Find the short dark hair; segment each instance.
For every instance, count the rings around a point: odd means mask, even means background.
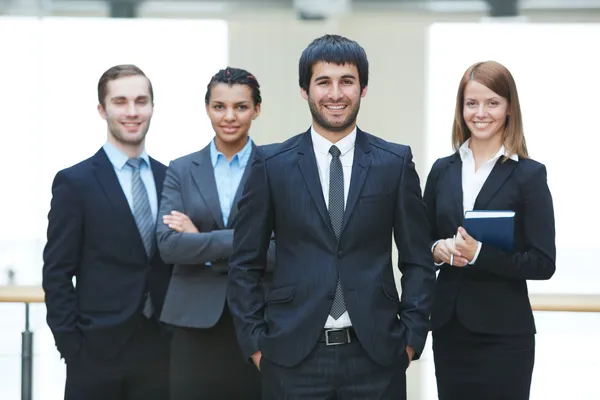
[[[314,65],[319,62],[333,63],[338,65],[351,64],[357,67],[359,74],[359,82],[362,91],[368,84],[369,66],[367,56],[365,50],[356,42],[342,36],[338,35],[327,34],[312,41],[307,48],[303,51],[299,61],[299,86],[308,93]]]
[[[253,101],[255,106],[262,103],[262,98],[260,92],[260,86],[254,75],[244,69],[229,67],[229,66],[224,69],[219,70],[211,79],[207,86],[207,90],[205,96],[205,103],[209,105],[211,93],[211,90],[213,86],[219,83],[224,83],[230,86],[237,84],[249,86],[252,92]]]
[[[102,107],[105,107],[105,100],[107,93],[107,88],[108,82],[124,77],[135,76],[144,76],[148,81],[151,101],[153,102],[153,88],[150,80],[140,68],[132,64],[124,64],[122,65],[117,65],[110,68],[103,73],[98,83],[98,100]]]

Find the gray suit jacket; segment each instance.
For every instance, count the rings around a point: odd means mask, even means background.
[[[161,257],[166,263],[175,264],[161,315],[161,321],[176,326],[196,328],[209,328],[215,325],[221,316],[226,299],[228,260],[232,252],[233,228],[238,210],[237,204],[252,163],[256,146],[253,145],[252,153],[234,199],[227,226],[224,226],[210,154],[210,146],[172,161],[167,170],[162,195],[157,226],[157,242]],[[162,216],[168,214],[173,210],[180,211],[189,217],[200,233],[178,233],[162,223]],[[274,263],[274,248],[272,240],[268,263],[272,267]]]

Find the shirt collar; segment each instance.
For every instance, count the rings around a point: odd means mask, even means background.
[[[317,132],[312,125],[311,128],[311,137],[313,144],[314,151],[325,154],[329,154],[329,150],[334,143],[331,142]],[[347,153],[354,148],[355,143],[357,134],[357,130],[356,125],[352,132],[345,137],[340,140],[335,144],[341,152],[341,156],[343,156]]]
[[[473,158],[473,154],[470,148],[469,149],[470,137],[460,146],[459,150],[459,154],[463,163],[466,158]],[[513,154],[509,156],[503,144],[496,154],[488,161],[492,160],[496,160],[503,156],[507,156],[514,161],[518,162],[519,158],[517,154]]]
[[[245,146],[237,153],[232,157],[231,162],[232,162],[237,158],[239,164],[241,168],[245,168],[250,158],[252,150],[252,141],[250,137],[248,137],[248,140]],[[211,161],[213,168],[215,168],[220,157],[222,157],[226,160],[225,155],[217,150],[214,137],[210,144],[210,151]]]
[[[102,146],[109,160],[114,167],[119,170],[123,169],[129,159],[127,155],[108,141]],[[149,166],[150,162],[149,157],[145,149],[144,149],[139,157],[144,160],[146,165]]]

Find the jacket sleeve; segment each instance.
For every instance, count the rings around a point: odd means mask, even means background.
[[[520,252],[508,253],[498,248],[489,245],[483,244],[479,255],[473,267],[506,278],[520,280],[546,280],[552,277],[556,269],[555,262],[556,257],[555,238],[555,224],[552,198],[547,183],[547,174],[545,166],[541,165],[521,182],[521,192],[523,207],[523,234],[526,244],[526,249]]]
[[[57,349],[65,359],[77,353],[81,345],[82,336],[78,326],[78,306],[77,297],[73,283],[73,279],[80,264],[82,242],[84,235],[84,222],[82,206],[73,184],[67,177],[64,171],[60,171],[53,180],[51,205],[48,217],[47,242],[43,252],[42,286],[45,293],[45,300],[47,312],[47,322],[54,336]]]
[[[410,148],[407,148],[404,159],[402,176],[397,195],[394,220],[394,236],[398,251],[398,266],[402,274],[401,283],[402,290],[400,306],[400,318],[407,329],[407,344],[415,350],[415,359],[419,358],[424,348],[429,329],[429,316],[433,301],[435,278],[435,269],[430,248],[431,244],[431,231],[425,206],[421,194],[419,178],[415,169]]]
[[[263,331],[267,329],[264,317],[265,302],[262,279],[267,266],[269,247],[273,233],[273,210],[266,166],[259,149],[257,149],[250,174],[246,183],[242,197],[238,205],[238,212],[233,245],[233,252],[229,261],[229,272],[228,303],[235,323],[238,341],[244,356],[249,357],[260,350],[259,345],[259,339]]]

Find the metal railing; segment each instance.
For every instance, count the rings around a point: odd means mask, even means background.
[[[533,311],[575,312],[600,312],[600,295],[592,295],[560,294],[530,294],[530,299]]]
[[[29,322],[29,305],[32,303],[44,303],[44,293],[41,287],[35,286],[0,286],[0,303],[24,303],[25,307],[25,329],[22,334],[21,371],[21,400],[32,400],[32,377],[33,355],[33,333],[30,329]],[[534,311],[582,312],[600,312],[600,295],[551,294],[530,294],[530,300]]]
[[[24,303],[25,307],[25,329],[22,333],[21,368],[21,400],[32,400],[33,376],[32,377],[33,365],[33,333],[30,329],[29,321],[30,303],[44,303],[44,293],[41,287],[33,286],[0,286],[0,302],[19,303]]]

